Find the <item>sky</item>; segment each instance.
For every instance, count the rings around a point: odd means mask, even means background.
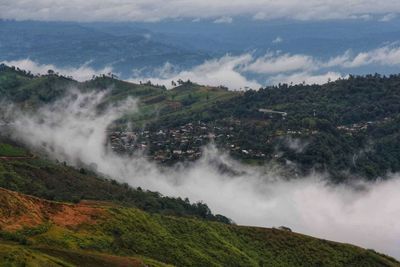
[[[28,20],[52,20],[75,21],[159,21],[165,19],[179,19],[183,18],[204,19],[212,19],[217,23],[231,23],[235,16],[246,16],[258,20],[266,20],[287,18],[301,20],[351,19],[362,19],[367,20],[373,18],[385,21],[395,18],[400,11],[400,5],[398,0],[381,0],[378,5],[376,0],[310,0],[306,1],[300,0],[225,0],[221,1],[211,0],[107,0],[100,1],[92,0],[3,0],[0,3],[0,18],[5,19]]]

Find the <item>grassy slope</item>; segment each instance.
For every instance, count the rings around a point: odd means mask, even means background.
[[[236,226],[185,218],[173,217],[149,214],[138,209],[106,205],[102,203],[82,204],[65,204],[46,201],[6,190],[0,189],[1,206],[0,211],[1,216],[0,225],[3,230],[1,234],[3,240],[18,241],[25,245],[23,251],[42,253],[36,257],[46,257],[51,256],[72,264],[80,259],[89,261],[94,257],[107,258],[105,254],[116,255],[123,257],[132,257],[154,265],[162,262],[180,266],[399,266],[398,262],[388,257],[350,245],[321,240],[300,234],[271,229]],[[114,258],[117,262],[128,259]],[[18,259],[24,255],[15,257]]]
[[[197,113],[215,105],[217,101],[226,101],[237,95],[237,93],[218,88],[196,85],[198,84],[183,84],[171,90],[167,90],[160,87],[145,84],[141,85],[131,83],[105,77],[101,77],[81,84],[80,87],[83,91],[90,90],[94,88],[99,89],[106,89],[110,90],[110,94],[105,101],[105,103],[114,103],[125,99],[129,96],[139,99],[139,112],[126,115],[122,120],[131,120],[138,128],[148,123],[159,121],[172,120],[178,117],[186,117],[190,118]]]
[[[15,143],[0,137],[0,187],[1,187],[50,200],[73,202],[78,202],[82,200],[100,200],[111,201],[127,206],[131,206],[139,208],[149,212],[161,213],[167,215],[171,215],[195,217],[226,222],[229,220],[222,216],[214,216],[205,204],[199,203],[194,204],[179,198],[163,197],[160,193],[135,189],[125,184],[121,184],[113,180],[100,177],[94,173],[82,168],[78,170],[63,163],[53,161],[43,158],[38,155],[32,155],[32,153]],[[17,156],[22,156],[22,158],[14,158]]]
[[[56,266],[71,266],[66,262],[56,257],[52,257],[43,253],[38,252],[23,246],[13,244],[9,243],[0,243],[0,266],[47,266],[51,267]]]
[[[29,267],[38,266],[54,267],[59,266],[70,267],[75,266],[98,267],[108,267],[110,266],[125,267],[129,266],[134,267],[143,267],[147,266],[158,267],[166,266],[168,265],[153,260],[141,257],[124,257],[93,252],[79,251],[74,250],[58,249],[46,247],[30,247],[17,244],[10,242],[0,242],[0,266],[25,266]]]
[[[6,143],[0,143],[0,157],[29,157],[29,155],[25,149],[18,147],[16,147]]]
[[[139,112],[128,113],[121,121],[131,120],[135,126],[140,127],[152,122],[159,121],[164,121],[173,123],[176,118],[184,118],[191,119],[209,108],[214,106],[217,102],[226,101],[238,95],[238,93],[219,88],[210,87],[193,84],[183,84],[171,90],[167,90],[163,87],[146,84],[136,84],[118,80],[108,77],[101,77],[82,83],[60,76],[52,75],[41,76],[41,77],[28,75],[21,71],[14,70],[8,67],[4,67],[0,69],[0,98],[5,98],[19,104],[26,109],[35,108],[58,99],[64,95],[68,89],[75,87],[84,92],[94,90],[108,90],[110,93],[105,100],[104,104],[111,104],[125,99],[129,96],[139,100]]]
[[[28,75],[22,71],[18,71],[7,67],[0,67],[0,92],[1,98],[3,98],[14,103],[18,103],[25,108],[29,109],[33,107],[38,107],[44,103],[48,103],[61,97],[70,88],[78,85],[78,82],[68,78],[52,75],[39,77]]]

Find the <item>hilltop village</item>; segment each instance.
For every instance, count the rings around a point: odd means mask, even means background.
[[[149,159],[160,163],[164,163],[168,164],[180,161],[193,161],[199,159],[202,155],[204,146],[211,143],[228,152],[233,156],[243,159],[249,159],[264,160],[272,158],[277,159],[281,157],[281,153],[274,151],[273,147],[276,140],[280,140],[283,138],[299,138],[310,137],[318,134],[318,130],[310,130],[306,129],[296,130],[289,129],[283,130],[277,130],[270,134],[266,132],[261,144],[256,147],[252,144],[243,141],[243,136],[241,136],[243,125],[239,119],[228,124],[221,124],[217,126],[200,121],[185,124],[181,126],[169,128],[163,128],[155,130],[145,129],[133,131],[125,131],[111,130],[107,133],[109,138],[108,143],[113,151],[123,154],[133,155],[138,153],[144,155]],[[382,122],[366,122],[347,125],[340,125],[336,127],[337,130],[349,135],[353,135],[366,130],[370,127]],[[284,119],[288,114],[282,113]],[[389,121],[388,117],[383,122]]]
[[[245,147],[241,147],[237,138],[237,133],[234,127],[220,126],[212,126],[203,122],[199,121],[194,123],[188,123],[179,127],[161,129],[157,131],[142,130],[140,131],[115,131],[109,132],[109,141],[112,149],[117,152],[130,154],[139,153],[146,153],[150,159],[163,163],[173,163],[178,161],[187,160],[192,161],[200,158],[202,154],[202,148],[211,142],[223,145],[223,148],[235,154],[241,154],[245,157],[258,158],[264,158],[267,156],[260,151],[256,151]]]
[[[137,153],[145,154],[148,158],[161,163],[173,163],[179,161],[192,161],[200,158],[203,152],[202,148],[208,144],[212,143],[223,150],[228,152],[233,156],[244,159],[255,159],[264,160],[270,157],[279,157],[279,154],[270,155],[272,142],[275,138],[288,135],[317,134],[316,131],[305,133],[288,129],[287,131],[278,131],[269,135],[265,134],[263,145],[258,146],[258,149],[252,144],[245,141],[241,129],[244,127],[241,121],[237,120],[228,124],[222,124],[217,126],[213,124],[209,124],[200,121],[192,123],[188,123],[178,127],[160,129],[153,131],[149,130],[127,131],[111,131],[108,133],[109,137],[109,144],[113,150],[119,153],[127,154],[131,155]]]

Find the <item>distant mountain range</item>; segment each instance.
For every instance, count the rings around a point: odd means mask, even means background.
[[[57,66],[77,67],[86,63],[95,68],[102,68],[108,65],[112,65],[114,69],[128,77],[132,75],[133,69],[146,69],[151,70],[162,65],[167,62],[185,67],[197,64],[207,58],[207,54],[176,46],[148,37],[152,35],[148,31],[136,28],[129,28],[126,34],[119,33],[126,27],[112,27],[104,28],[97,25],[86,25],[75,23],[68,23],[22,22],[0,21],[0,48],[1,60],[11,60],[28,58],[34,61],[44,64],[53,64]]]
[[[60,67],[77,67],[85,63],[97,69],[101,69],[107,65],[112,66],[114,71],[121,74],[123,78],[131,77],[134,70],[148,77],[168,62],[174,65],[178,71],[198,65],[211,58],[217,58],[229,53],[235,55],[250,53],[256,57],[265,55],[266,53],[279,51],[291,54],[305,54],[316,58],[325,59],[343,54],[348,50],[358,53],[398,42],[400,34],[399,20],[384,22],[352,20],[338,21],[303,22],[282,20],[276,21],[256,21],[239,16],[231,24],[218,24],[208,21],[168,21],[149,23],[100,23],[45,22],[29,21],[0,21],[0,61],[18,60],[27,58],[42,64],[53,64]],[[395,71],[392,67],[373,66],[350,70],[356,74],[364,74],[376,72],[387,73]]]

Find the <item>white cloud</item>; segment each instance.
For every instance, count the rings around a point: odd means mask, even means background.
[[[105,0],[101,1],[93,0],[60,0],[56,1],[50,0],[1,0],[0,5],[0,18],[24,20],[30,19],[39,20],[61,20],[84,21],[125,21],[129,20],[140,21],[156,21],[168,18],[209,18],[214,19],[222,17],[231,17],[241,15],[252,16],[256,19],[271,19],[284,18],[304,20],[327,19],[340,19],[347,18],[368,19],[375,15],[380,16],[384,14],[400,12],[400,6],[397,0],[384,0],[377,2],[370,0],[329,0],[325,1],[315,0],[304,1],[296,0],[283,0],[279,1],[271,0],[189,0],[185,1],[177,0]]]
[[[327,62],[321,65],[326,67],[330,67],[337,66],[345,68],[355,68],[363,66],[377,64],[375,65],[390,66],[400,65],[400,47],[391,45],[393,46],[386,46],[365,52],[361,52],[351,57],[351,52],[349,51],[344,54],[337,57],[332,58]]]
[[[382,22],[387,22],[397,18],[398,16],[398,15],[394,13],[390,13],[385,15],[379,20]]]
[[[309,55],[299,54],[283,54],[279,52],[269,53],[261,57],[255,58],[250,54],[244,54],[237,56],[227,55],[220,58],[207,61],[191,69],[178,72],[173,71],[177,68],[167,62],[162,68],[156,70],[156,74],[151,77],[142,77],[139,73],[131,81],[143,81],[150,80],[154,83],[171,87],[171,80],[190,80],[200,84],[215,86],[224,85],[231,89],[236,90],[242,89],[246,87],[257,89],[264,85],[270,84],[287,83],[299,84],[303,82],[307,84],[321,84],[325,83],[329,80],[334,81],[338,79],[347,77],[349,69],[355,69],[365,66],[372,66],[376,65],[387,66],[395,66],[400,65],[400,47],[393,45],[391,45],[355,54],[349,51],[327,60],[322,60]],[[257,79],[249,79],[246,77],[253,77],[256,75]],[[263,84],[259,81],[267,81]]]
[[[275,38],[272,42],[274,44],[282,43],[283,42],[283,38],[282,38],[279,36]]]
[[[23,60],[4,61],[0,62],[9,66],[14,66],[24,70],[29,71],[34,74],[46,74],[48,70],[52,70],[61,74],[65,76],[71,76],[75,79],[79,81],[83,81],[91,79],[93,75],[106,74],[112,72],[112,68],[107,66],[102,69],[96,70],[88,66],[88,63],[78,67],[61,68],[51,64],[43,64],[37,63],[29,59],[21,59]]]
[[[400,48],[398,47],[389,47],[387,46],[382,48],[376,49],[366,53],[362,53],[358,54],[350,64],[351,67],[356,67],[364,65],[376,64],[385,65],[396,65],[400,64]]]
[[[315,63],[313,57],[305,55],[292,55],[288,54],[278,55],[271,53],[261,57],[247,65],[243,69],[244,71],[248,71],[256,73],[271,74],[283,72],[287,72],[299,70],[311,70],[315,68]]]
[[[252,56],[249,54],[245,54],[240,56],[233,56],[227,55],[221,58],[207,61],[202,64],[191,69],[182,71],[178,73],[170,72],[171,68],[171,65],[167,63],[162,69],[158,70],[159,74],[154,77],[137,77],[132,79],[134,82],[151,80],[154,84],[162,84],[168,87],[171,87],[171,81],[180,79],[185,80],[190,80],[197,83],[205,85],[216,86],[223,85],[236,90],[247,87],[257,89],[261,87],[259,83],[253,80],[248,80],[244,75],[239,72],[238,68],[239,68],[247,64],[252,60]]]
[[[229,55],[207,61],[189,69],[178,71],[179,67],[166,62],[162,67],[155,69],[151,77],[141,75],[141,70],[133,70],[133,76],[130,80],[136,82],[149,80],[156,84],[162,84],[171,89],[171,81],[180,79],[185,80],[190,80],[199,84],[214,86],[224,85],[233,90],[248,88],[257,89],[267,84],[290,83],[298,84],[304,82],[308,84],[320,84],[325,83],[329,80],[333,81],[342,77],[346,77],[350,69],[354,70],[364,66],[400,66],[400,48],[396,43],[375,49],[354,54],[350,51],[324,61],[309,55],[299,54],[282,54],[281,52],[269,53],[263,56],[256,58],[250,53],[235,56]],[[0,62],[8,65],[13,66],[36,73],[44,74],[50,69],[67,76],[71,76],[80,81],[87,80],[96,75],[113,72],[112,67],[106,66],[101,69],[94,69],[89,67],[89,63],[76,67],[60,67],[49,64],[41,64],[28,59],[8,61]]]
[[[221,24],[229,24],[233,22],[233,18],[231,17],[224,16],[224,17],[219,18],[215,20],[214,19],[214,23]]]
[[[253,15],[253,19],[256,20],[266,20],[268,19],[268,15],[266,13],[262,12],[257,12],[257,13]]]
[[[352,15],[349,18],[351,19],[364,20],[366,21],[374,19],[372,18],[374,17],[370,14],[356,14]]]
[[[309,55],[295,54],[276,54],[270,53],[246,65],[242,70],[265,74],[283,73],[296,71],[309,72],[332,68],[340,68],[347,69],[351,68],[355,69],[364,66],[370,65],[393,66],[400,65],[400,48],[397,44],[393,44],[367,51],[358,53],[353,55],[352,51],[347,51],[341,55],[328,59],[330,60],[325,61],[315,58]]]
[[[307,72],[296,72],[298,73],[288,74],[281,74],[271,77],[270,80],[272,84],[284,83],[291,84],[289,83],[298,84],[302,84],[300,83],[309,84],[324,84],[328,82],[329,81],[334,81],[340,78],[345,78],[343,75],[337,72],[329,72],[322,74],[314,74]]]

